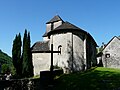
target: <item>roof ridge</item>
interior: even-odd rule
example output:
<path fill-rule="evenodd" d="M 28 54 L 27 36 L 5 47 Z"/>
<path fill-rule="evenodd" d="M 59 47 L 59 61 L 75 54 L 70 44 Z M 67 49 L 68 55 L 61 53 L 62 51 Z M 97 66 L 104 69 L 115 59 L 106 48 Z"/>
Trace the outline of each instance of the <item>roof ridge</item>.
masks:
<path fill-rule="evenodd" d="M 63 21 L 59 15 L 55 15 L 51 20 L 46 23 L 46 24 L 55 22 L 59 21 Z"/>
<path fill-rule="evenodd" d="M 105 46 L 102 51 L 111 43 L 114 38 L 116 38 L 120 40 L 120 38 L 119 38 L 116 36 L 115 36 L 110 39 L 110 40 Z"/>
<path fill-rule="evenodd" d="M 84 30 L 71 23 L 67 21 L 64 22 L 64 23 L 53 30 L 52 31 L 60 29 L 79 29 L 84 31 Z M 85 32 L 86 32 L 86 31 L 85 30 Z"/>

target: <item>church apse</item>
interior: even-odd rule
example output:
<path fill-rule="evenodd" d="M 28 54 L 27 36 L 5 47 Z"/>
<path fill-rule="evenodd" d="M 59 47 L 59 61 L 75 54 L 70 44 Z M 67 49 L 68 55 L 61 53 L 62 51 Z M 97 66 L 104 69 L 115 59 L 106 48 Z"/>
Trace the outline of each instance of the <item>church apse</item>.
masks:
<path fill-rule="evenodd" d="M 45 45 L 46 45 L 48 50 L 51 50 L 50 47 L 51 44 L 53 44 L 53 51 L 61 51 L 61 53 L 54 53 L 53 56 L 53 65 L 56 66 L 57 66 L 63 69 L 64 73 L 70 73 L 76 71 L 80 71 L 85 70 L 89 63 L 87 63 L 88 58 L 89 58 L 90 62 L 95 62 L 95 53 L 94 48 L 96 48 L 96 43 L 93 39 L 91 35 L 89 35 L 89 33 L 74 25 L 68 22 L 64 22 L 58 15 L 54 17 L 50 20 L 50 21 L 46 23 L 46 31 L 43 36 L 44 41 L 40 42 L 41 43 L 43 42 L 44 44 L 37 44 L 38 46 L 38 51 L 40 47 L 41 50 L 42 48 L 42 51 L 46 50 L 44 46 Z M 43 67 L 45 66 L 46 70 L 49 70 L 51 58 L 49 53 L 49 55 L 45 54 L 47 53 L 42 53 L 42 54 L 38 52 L 34 53 L 34 52 L 32 53 L 33 57 L 33 62 L 35 63 L 34 70 L 37 70 L 42 71 L 42 66 Z M 92 54 L 92 57 L 88 57 L 87 49 L 87 45 L 90 45 L 90 52 L 94 52 Z M 40 65 L 37 65 L 38 61 L 41 61 L 38 63 L 45 64 L 39 67 L 41 67 L 41 68 L 37 67 Z M 85 40 L 85 36 L 93 40 L 89 42 L 86 38 Z M 37 49 L 36 47 L 32 50 L 36 49 L 35 50 Z M 43 62 L 45 61 L 46 63 Z M 48 41 L 48 45 L 47 43 Z M 47 67 L 46 65 L 47 63 Z M 34 45 L 33 46 L 34 48 Z M 94 61 L 91 61 L 92 60 Z M 37 74 L 37 71 L 36 72 Z"/>

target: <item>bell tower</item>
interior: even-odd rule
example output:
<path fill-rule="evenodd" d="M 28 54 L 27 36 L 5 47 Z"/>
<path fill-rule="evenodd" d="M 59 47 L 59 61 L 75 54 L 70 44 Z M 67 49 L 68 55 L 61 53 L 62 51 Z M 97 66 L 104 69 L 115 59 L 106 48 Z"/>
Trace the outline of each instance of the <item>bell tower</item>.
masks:
<path fill-rule="evenodd" d="M 46 31 L 44 35 L 42 36 L 44 37 L 43 40 L 45 41 L 49 40 L 47 33 L 53 30 L 64 23 L 64 21 L 59 17 L 61 16 L 57 15 L 55 16 L 51 19 L 51 20 L 46 23 Z"/>

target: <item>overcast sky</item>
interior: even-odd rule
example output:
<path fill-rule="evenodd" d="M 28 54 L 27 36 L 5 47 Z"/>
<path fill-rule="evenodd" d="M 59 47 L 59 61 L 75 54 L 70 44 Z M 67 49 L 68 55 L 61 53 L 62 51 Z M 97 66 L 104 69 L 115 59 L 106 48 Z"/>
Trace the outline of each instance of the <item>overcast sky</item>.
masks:
<path fill-rule="evenodd" d="M 37 41 L 42 41 L 42 36 L 44 33 L 46 29 L 46 22 L 48 21 L 56 15 L 58 15 L 65 21 L 67 21 L 83 29 L 91 34 L 99 46 L 100 46 L 102 42 L 108 43 L 107 42 L 114 36 L 119 36 L 120 34 L 120 0 L 0 0 L 0 49 L 5 52 L 9 55 L 11 55 L 11 54 L 13 39 L 16 37 L 14 36 L 20 32 L 23 37 L 24 30 L 27 29 L 31 34 L 31 45 L 32 45 Z"/>

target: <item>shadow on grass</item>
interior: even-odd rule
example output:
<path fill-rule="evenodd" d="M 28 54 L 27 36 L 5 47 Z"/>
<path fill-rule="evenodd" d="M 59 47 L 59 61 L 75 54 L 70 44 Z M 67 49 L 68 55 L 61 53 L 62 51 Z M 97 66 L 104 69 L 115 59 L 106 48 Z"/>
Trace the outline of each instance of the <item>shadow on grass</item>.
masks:
<path fill-rule="evenodd" d="M 96 68 L 96 69 L 89 71 L 88 71 L 81 73 L 80 72 L 66 75 L 63 75 L 59 78 L 55 80 L 56 82 L 54 89 L 55 90 L 119 90 L 120 88 L 120 70 L 115 69 L 101 68 Z"/>

